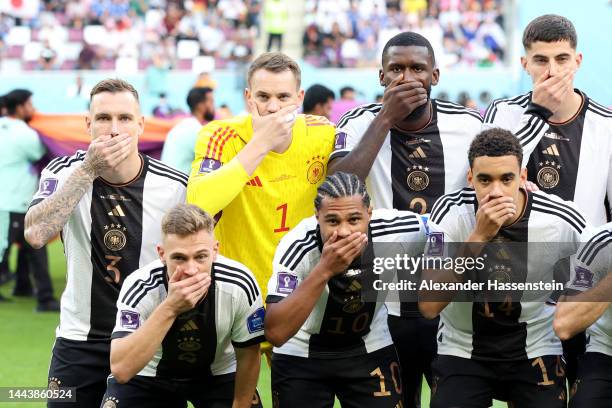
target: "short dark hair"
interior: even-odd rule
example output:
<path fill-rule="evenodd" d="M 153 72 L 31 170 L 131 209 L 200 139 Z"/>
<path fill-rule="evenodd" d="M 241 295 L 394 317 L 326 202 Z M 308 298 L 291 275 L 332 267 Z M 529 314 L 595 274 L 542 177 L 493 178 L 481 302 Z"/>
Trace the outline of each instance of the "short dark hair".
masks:
<path fill-rule="evenodd" d="M 97 83 L 93 88 L 90 93 L 90 103 L 94 96 L 100 93 L 107 92 L 114 94 L 121 92 L 129 92 L 133 95 L 137 102 L 139 102 L 139 98 L 138 93 L 132 85 L 126 81 L 116 78 L 108 78 L 110 79 L 105 79 Z"/>
<path fill-rule="evenodd" d="M 496 157 L 507 156 L 511 155 L 516 157 L 520 167 L 522 166 L 523 154 L 522 147 L 517 137 L 510 131 L 500 128 L 490 128 L 479 133 L 472 141 L 469 149 L 468 158 L 470 167 L 472 167 L 475 159 L 483 156 Z"/>
<path fill-rule="evenodd" d="M 426 47 L 431 58 L 432 64 L 434 66 L 436 65 L 435 54 L 432 46 L 430 42 L 423 36 L 417 33 L 413 32 L 403 32 L 396 35 L 389 40 L 385 45 L 382 52 L 382 64 L 384 67 L 385 60 L 387 57 L 389 48 L 395 46 L 417 46 Z"/>
<path fill-rule="evenodd" d="M 15 89 L 4 95 L 4 103 L 7 110 L 7 114 L 11 115 L 15 114 L 18 107 L 25 104 L 31 97 L 33 95 L 31 91 L 24 89 Z"/>
<path fill-rule="evenodd" d="M 340 89 L 340 97 L 342 98 L 348 92 L 355 92 L 355 90 L 353 87 L 349 86 L 345 86 Z"/>
<path fill-rule="evenodd" d="M 362 202 L 365 207 L 370 207 L 370 198 L 366 188 L 365 183 L 354 174 L 343 172 L 337 172 L 325 178 L 325 180 L 318 188 L 314 204 L 317 211 L 320 210 L 323 199 L 327 197 L 332 198 L 351 197 L 349 196 L 358 195 L 362 197 Z"/>
<path fill-rule="evenodd" d="M 533 43 L 539 41 L 548 43 L 562 41 L 568 41 L 574 50 L 577 46 L 577 34 L 573 23 L 565 17 L 559 15 L 549 14 L 537 17 L 528 24 L 523 33 L 522 42 L 525 49 L 529 49 Z"/>
<path fill-rule="evenodd" d="M 209 93 L 213 93 L 213 89 L 209 87 L 194 87 L 188 93 L 186 101 L 189 108 L 192 113 L 194 112 L 198 104 L 205 101 L 207 98 Z"/>
<path fill-rule="evenodd" d="M 301 81 L 301 71 L 297 62 L 285 54 L 280 52 L 266 52 L 257 57 L 251 64 L 248 70 L 247 79 L 248 86 L 251 86 L 251 79 L 255 72 L 261 69 L 264 69 L 271 72 L 276 73 L 282 72 L 287 70 L 291 71 L 296 79 L 298 88 L 300 87 Z"/>
<path fill-rule="evenodd" d="M 330 98 L 332 99 L 336 98 L 334 92 L 330 89 L 324 86 L 319 84 L 315 84 L 308 88 L 305 93 L 303 103 L 303 110 L 305 114 L 309 113 L 313 111 L 317 104 L 325 104 Z"/>

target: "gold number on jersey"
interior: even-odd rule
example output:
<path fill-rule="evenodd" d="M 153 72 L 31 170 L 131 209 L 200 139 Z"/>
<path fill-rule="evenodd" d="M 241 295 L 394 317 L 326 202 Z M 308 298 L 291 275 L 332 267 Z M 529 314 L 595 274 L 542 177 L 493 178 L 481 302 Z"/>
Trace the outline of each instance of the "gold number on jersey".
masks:
<path fill-rule="evenodd" d="M 367 326 L 370 322 L 370 314 L 367 312 L 363 312 L 355 317 L 352 322 L 351 326 L 351 330 L 355 333 L 359 333 L 363 331 Z M 344 323 L 344 317 L 330 317 L 329 319 L 335 322 L 335 326 L 327 331 L 331 334 L 342 335 L 346 333 L 343 329 Z"/>
<path fill-rule="evenodd" d="M 384 376 L 381 371 L 379 366 L 369 374 L 371 375 L 369 376 L 379 376 L 380 391 L 373 392 L 373 396 L 378 397 L 386 396 L 390 396 L 391 392 L 386 390 L 386 388 L 384 380 Z"/>
<path fill-rule="evenodd" d="M 118 284 L 120 281 L 121 275 L 119 270 L 116 266 L 118 262 L 123 258 L 119 256 L 107 255 L 105 255 L 105 258 L 111 262 L 106 266 L 106 270 L 114 273 L 114 278 L 107 276 L 105 278 L 106 282 Z"/>
<path fill-rule="evenodd" d="M 543 357 L 538 357 L 533 361 L 532 366 L 533 367 L 537 366 L 538 364 L 541 371 L 543 379 L 543 381 L 537 383 L 537 385 L 542 385 L 546 386 L 555 384 L 554 383 L 554 381 L 553 381 L 548 378 L 547 369 L 542 358 Z"/>
<path fill-rule="evenodd" d="M 401 395 L 402 391 L 400 375 L 400 368 L 398 363 L 393 361 L 390 365 L 390 370 L 392 377 L 392 379 L 396 393 Z"/>
<path fill-rule="evenodd" d="M 287 208 L 288 204 L 284 203 L 276 208 L 277 211 L 280 210 L 282 211 L 281 218 L 281 222 L 279 228 L 274 229 L 275 234 L 276 233 L 280 233 L 289 231 L 289 227 L 286 225 L 287 217 Z"/>
<path fill-rule="evenodd" d="M 504 302 L 497 308 L 503 312 L 505 312 L 506 316 L 510 316 L 514 308 L 512 301 L 512 299 L 510 295 L 506 294 L 505 297 Z"/>
<path fill-rule="evenodd" d="M 487 318 L 494 318 L 494 314 L 491 310 L 491 308 L 489 302 L 485 299 L 484 303 L 483 304 L 483 311 L 478 311 L 480 312 L 478 313 Z"/>

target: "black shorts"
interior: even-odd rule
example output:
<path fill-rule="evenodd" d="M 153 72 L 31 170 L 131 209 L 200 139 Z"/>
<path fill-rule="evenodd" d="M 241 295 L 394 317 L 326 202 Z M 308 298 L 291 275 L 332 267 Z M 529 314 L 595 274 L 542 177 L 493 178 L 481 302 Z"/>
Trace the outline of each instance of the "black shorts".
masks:
<path fill-rule="evenodd" d="M 186 408 L 188 400 L 196 408 L 231 408 L 234 396 L 235 374 L 231 373 L 194 380 L 163 379 L 154 377 L 136 376 L 124 384 L 119 384 L 114 377 L 109 375 L 107 389 L 102 402 L 101 408 L 141 407 L 145 408 Z M 259 395 L 255 394 L 252 407 L 257 408 L 262 407 Z"/>
<path fill-rule="evenodd" d="M 327 359 L 313 359 L 274 353 L 272 357 L 272 396 L 274 408 L 315 408 L 334 407 L 334 395 L 338 398 L 343 408 L 363 407 L 376 408 L 394 408 L 401 402 L 401 385 L 399 365 L 395 349 L 392 345 L 374 352 L 355 357 Z"/>
<path fill-rule="evenodd" d="M 566 408 L 565 371 L 565 363 L 561 356 L 544 356 L 528 360 L 509 362 L 486 362 L 446 355 L 439 355 L 432 365 L 433 378 L 431 408 L 482 408 L 491 406 L 493 398 L 508 401 L 510 406 L 521 408 Z"/>
<path fill-rule="evenodd" d="M 609 408 L 612 404 L 612 356 L 600 353 L 588 352 L 579 358 L 578 363 L 578 367 L 577 378 L 571 390 L 569 408 Z"/>
<path fill-rule="evenodd" d="M 427 381 L 431 386 L 431 364 L 437 353 L 437 343 L 436 336 L 438 328 L 439 318 L 429 320 L 422 317 L 399 317 L 389 315 L 388 320 L 389 329 L 397 351 L 401 369 L 401 373 L 404 408 L 420 408 L 421 397 L 422 379 L 424 375 Z"/>
<path fill-rule="evenodd" d="M 61 387 L 75 387 L 76 402 L 72 403 L 60 402 L 48 402 L 47 407 L 52 408 L 90 408 L 99 406 L 106 388 L 106 380 L 110 372 L 110 342 L 102 341 L 79 341 L 57 338 L 53 347 L 49 373 L 48 384 L 49 388 Z"/>

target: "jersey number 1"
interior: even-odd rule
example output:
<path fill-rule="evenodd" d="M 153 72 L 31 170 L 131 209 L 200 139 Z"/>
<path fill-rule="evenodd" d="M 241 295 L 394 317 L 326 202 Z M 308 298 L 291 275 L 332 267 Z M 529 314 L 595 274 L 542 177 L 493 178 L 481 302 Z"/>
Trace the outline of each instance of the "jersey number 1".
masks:
<path fill-rule="evenodd" d="M 275 233 L 280 233 L 289 231 L 289 226 L 288 228 L 286 224 L 287 216 L 287 208 L 288 204 L 284 203 L 276 208 L 277 211 L 280 210 L 282 211 L 280 227 L 275 229 L 274 230 Z"/>

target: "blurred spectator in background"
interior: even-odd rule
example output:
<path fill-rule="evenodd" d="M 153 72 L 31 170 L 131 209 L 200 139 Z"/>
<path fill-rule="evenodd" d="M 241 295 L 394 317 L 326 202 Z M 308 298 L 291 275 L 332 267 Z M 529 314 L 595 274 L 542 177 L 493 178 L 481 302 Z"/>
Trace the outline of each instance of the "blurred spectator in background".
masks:
<path fill-rule="evenodd" d="M 155 53 L 153 56 L 153 65 L 149 66 L 146 71 L 145 83 L 149 94 L 155 95 L 156 94 L 166 94 L 168 90 L 167 80 L 170 69 L 168 61 L 162 53 Z"/>
<path fill-rule="evenodd" d="M 152 113 L 154 117 L 164 119 L 169 119 L 173 118 L 176 114 L 180 112 L 170 106 L 169 102 L 168 102 L 166 93 L 159 93 L 159 99 L 156 106 L 153 108 Z"/>
<path fill-rule="evenodd" d="M 225 120 L 230 118 L 234 116 L 231 110 L 227 104 L 221 104 L 216 112 L 216 119 L 221 120 Z"/>
<path fill-rule="evenodd" d="M 355 96 L 355 89 L 350 86 L 346 86 L 340 89 L 340 98 L 341 100 L 350 101 L 355 101 L 356 97 Z"/>
<path fill-rule="evenodd" d="M 478 106 L 476 102 L 470 95 L 467 91 L 463 91 L 459 93 L 457 103 L 467 108 L 478 110 Z"/>
<path fill-rule="evenodd" d="M 98 57 L 96 49 L 86 41 L 82 41 L 82 48 L 78 56 L 77 64 L 76 68 L 82 70 L 91 70 L 97 68 L 98 62 Z"/>
<path fill-rule="evenodd" d="M 214 90 L 216 88 L 217 84 L 215 80 L 211 77 L 210 72 L 206 71 L 202 71 L 198 76 L 194 85 L 194 88 L 199 88 L 206 87 L 210 88 Z"/>
<path fill-rule="evenodd" d="M 48 40 L 45 41 L 42 48 L 40 53 L 39 64 L 39 69 L 44 70 L 51 70 L 55 68 L 56 64 L 57 53 L 51 46 Z"/>
<path fill-rule="evenodd" d="M 282 51 L 283 34 L 285 33 L 288 19 L 288 5 L 285 0 L 266 0 L 264 4 L 264 24 L 265 30 L 268 35 L 267 52 L 271 51 L 273 42 L 277 43 L 278 51 Z"/>
<path fill-rule="evenodd" d="M 484 117 L 485 112 L 490 103 L 492 102 L 493 98 L 490 92 L 488 91 L 482 91 L 479 95 L 478 102 L 480 115 Z"/>
<path fill-rule="evenodd" d="M 378 103 L 382 103 L 384 94 L 377 94 L 375 97 L 375 102 Z"/>
<path fill-rule="evenodd" d="M 41 159 L 46 150 L 37 133 L 27 125 L 34 113 L 32 94 L 29 90 L 15 89 L 4 96 L 8 116 L 0 118 L 0 178 L 3 184 L 3 192 L 0 196 L 0 213 L 9 214 L 10 224 L 8 236 L 8 247 L 4 253 L 0 269 L 5 276 L 8 271 L 8 249 L 12 243 L 18 244 L 16 279 L 13 296 L 32 296 L 34 292 L 29 275 L 33 275 L 38 303 L 37 311 L 59 311 L 59 304 L 53 296 L 53 289 L 49 274 L 46 247 L 35 249 L 24 240 L 24 218 L 31 198 L 38 188 L 38 174 L 32 167 L 33 163 Z"/>
<path fill-rule="evenodd" d="M 303 102 L 303 113 L 308 114 L 322 116 L 326 117 L 327 119 L 331 119 L 332 108 L 335 97 L 334 91 L 320 84 L 314 84 L 306 90 Z"/>
<path fill-rule="evenodd" d="M 191 116 L 182 120 L 169 131 L 164 144 L 161 157 L 161 161 L 187 174 L 191 173 L 191 164 L 194 158 L 194 148 L 198 133 L 202 126 L 215 118 L 214 94 L 212 89 L 207 87 L 193 88 L 188 93 L 186 102 L 191 112 Z"/>
<path fill-rule="evenodd" d="M 449 94 L 445 91 L 441 91 L 437 93 L 436 99 L 444 101 L 450 101 L 450 99 Z"/>

